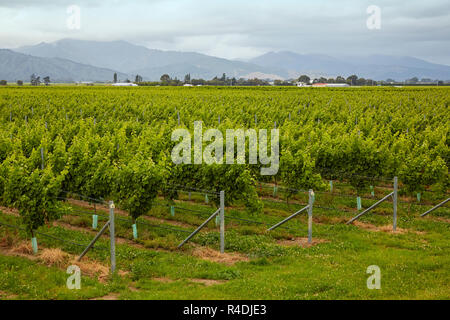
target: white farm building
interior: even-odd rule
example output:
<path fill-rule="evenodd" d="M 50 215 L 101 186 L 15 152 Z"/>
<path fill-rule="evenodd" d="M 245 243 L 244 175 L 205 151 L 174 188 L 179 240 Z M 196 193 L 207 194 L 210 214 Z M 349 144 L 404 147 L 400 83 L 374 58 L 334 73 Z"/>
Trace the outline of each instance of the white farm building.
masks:
<path fill-rule="evenodd" d="M 111 85 L 114 86 L 134 86 L 132 87 L 137 86 L 139 85 L 132 83 L 115 83 Z"/>

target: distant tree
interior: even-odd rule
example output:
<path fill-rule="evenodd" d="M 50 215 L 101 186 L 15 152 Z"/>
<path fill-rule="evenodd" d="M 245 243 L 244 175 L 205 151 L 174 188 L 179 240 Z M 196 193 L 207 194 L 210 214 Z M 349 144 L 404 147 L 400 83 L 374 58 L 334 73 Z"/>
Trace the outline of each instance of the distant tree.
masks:
<path fill-rule="evenodd" d="M 171 79 L 169 75 L 168 74 L 164 74 L 160 77 L 160 81 L 165 82 L 169 82 Z"/>
<path fill-rule="evenodd" d="M 270 85 L 268 81 L 264 80 L 261 80 L 256 78 L 252 79 L 247 79 L 241 78 L 237 80 L 235 84 L 239 86 L 266 86 Z M 210 81 L 206 84 L 210 84 L 212 82 Z"/>
<path fill-rule="evenodd" d="M 7 81 L 5 80 L 0 80 L 0 85 L 4 86 L 7 85 Z"/>
<path fill-rule="evenodd" d="M 356 75 L 352 75 L 348 77 L 346 81 L 349 85 L 356 85 L 356 82 L 358 78 Z"/>
<path fill-rule="evenodd" d="M 203 79 L 192 79 L 191 82 L 192 85 L 205 85 L 206 83 L 207 82 Z"/>
<path fill-rule="evenodd" d="M 222 81 L 226 81 L 226 75 L 224 72 L 220 80 Z"/>
<path fill-rule="evenodd" d="M 310 78 L 309 76 L 305 75 L 301 75 L 298 79 L 298 81 L 304 83 L 309 84 L 311 79 Z"/>
<path fill-rule="evenodd" d="M 329 78 L 327 81 L 327 83 L 335 83 L 335 79 L 333 78 Z"/>
<path fill-rule="evenodd" d="M 366 79 L 362 78 L 358 78 L 356 81 L 356 83 L 358 86 L 362 86 L 366 85 L 367 81 L 366 83 Z"/>
<path fill-rule="evenodd" d="M 136 75 L 135 79 L 135 83 L 139 83 L 143 82 L 143 80 L 142 76 L 138 75 Z"/>
<path fill-rule="evenodd" d="M 394 83 L 397 82 L 393 79 L 389 78 L 385 81 L 388 83 Z"/>
<path fill-rule="evenodd" d="M 187 84 L 191 82 L 191 78 L 190 74 L 186 74 L 184 78 L 184 83 Z"/>
<path fill-rule="evenodd" d="M 338 83 L 346 83 L 346 79 L 345 78 L 341 76 L 337 76 L 335 82 Z"/>
<path fill-rule="evenodd" d="M 326 83 L 327 81 L 327 79 L 323 77 L 320 77 L 319 82 L 322 83 Z"/>
<path fill-rule="evenodd" d="M 414 77 L 408 80 L 409 83 L 413 83 L 414 84 L 418 82 L 420 80 L 416 77 Z"/>
<path fill-rule="evenodd" d="M 37 75 L 33 73 L 30 78 L 30 82 L 32 86 L 39 86 L 40 84 L 40 76 L 37 76 Z"/>
<path fill-rule="evenodd" d="M 116 83 L 118 82 L 117 73 L 114 73 L 114 75 L 113 82 Z"/>
<path fill-rule="evenodd" d="M 23 81 L 22 80 L 18 80 L 17 83 L 18 86 L 22 86 L 23 85 Z"/>
<path fill-rule="evenodd" d="M 279 79 L 275 80 L 274 79 L 274 84 L 275 86 L 279 86 L 283 84 L 283 80 L 277 80 Z"/>
<path fill-rule="evenodd" d="M 47 76 L 43 78 L 43 80 L 46 86 L 48 86 L 50 83 L 50 78 L 51 77 Z"/>
<path fill-rule="evenodd" d="M 225 83 L 216 77 L 214 78 L 213 79 L 208 81 L 207 83 L 208 85 L 219 86 L 224 84 Z"/>
<path fill-rule="evenodd" d="M 131 81 L 127 78 L 125 81 L 125 83 L 131 83 Z"/>

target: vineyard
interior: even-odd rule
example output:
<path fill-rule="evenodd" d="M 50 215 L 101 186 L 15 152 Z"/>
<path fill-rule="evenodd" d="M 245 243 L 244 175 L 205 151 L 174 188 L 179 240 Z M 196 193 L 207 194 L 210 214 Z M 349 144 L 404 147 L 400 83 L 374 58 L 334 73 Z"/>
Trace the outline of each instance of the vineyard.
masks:
<path fill-rule="evenodd" d="M 62 86 L 42 88 L 0 88 L 0 248 L 1 271 L 0 292 L 9 292 L 14 297 L 59 298 L 89 298 L 120 292 L 120 298 L 219 298 L 388 298 L 411 297 L 448 298 L 449 231 L 448 206 L 444 205 L 423 219 L 420 215 L 449 197 L 450 182 L 448 174 L 450 159 L 448 134 L 450 95 L 449 88 L 234 88 L 212 87 L 190 88 L 127 88 Z M 280 168 L 275 176 L 260 176 L 263 164 L 201 165 L 172 163 L 171 152 L 177 142 L 170 139 L 174 129 L 185 128 L 193 133 L 195 121 L 202 121 L 204 129 L 280 129 Z M 59 282 L 66 274 L 60 268 L 73 256 L 78 256 L 108 219 L 108 205 L 112 199 L 116 206 L 117 261 L 120 276 L 105 284 L 90 276 L 84 291 L 67 293 Z M 31 244 L 40 269 L 59 289 L 51 290 L 41 283 L 32 288 L 15 289 L 14 282 L 30 281 L 33 264 L 10 254 L 19 243 Z M 393 284 L 380 293 L 365 289 L 365 269 L 374 260 L 392 272 L 386 276 Z M 398 231 L 385 228 L 392 223 L 392 201 L 388 200 L 353 224 L 345 225 L 349 219 L 392 192 L 394 177 L 398 177 Z M 219 215 L 179 250 L 178 245 L 220 207 L 220 191 L 225 193 L 225 254 L 219 252 Z M 266 230 L 309 204 L 309 189 L 314 190 L 313 242 L 308 244 L 308 214 L 300 214 L 271 232 Z M 102 235 L 87 257 L 101 266 L 108 266 L 108 238 Z M 45 260 L 36 239 L 43 250 L 59 250 L 60 262 Z M 361 288 L 357 289 L 354 278 L 341 279 L 354 273 L 360 271 Z M 185 289 L 174 290 L 179 282 L 187 284 Z M 252 292 L 242 291 L 242 285 L 253 288 Z M 263 280 L 268 277 L 275 281 L 273 286 Z M 422 283 L 411 284 L 412 279 L 420 278 Z"/>

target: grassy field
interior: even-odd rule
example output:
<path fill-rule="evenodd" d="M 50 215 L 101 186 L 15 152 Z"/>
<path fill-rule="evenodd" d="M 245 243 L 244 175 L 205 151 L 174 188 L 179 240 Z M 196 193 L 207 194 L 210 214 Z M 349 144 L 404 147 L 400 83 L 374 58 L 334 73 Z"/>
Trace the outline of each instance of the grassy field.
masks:
<path fill-rule="evenodd" d="M 96 250 L 90 251 L 80 264 L 72 261 L 84 249 L 79 246 L 38 235 L 39 253 L 34 256 L 25 232 L 4 226 L 6 224 L 19 225 L 19 217 L 14 209 L 0 208 L 0 231 L 0 299 L 446 299 L 450 298 L 450 244 L 449 209 L 445 207 L 424 218 L 417 217 L 436 201 L 432 193 L 424 194 L 421 205 L 417 205 L 415 199 L 401 198 L 397 233 L 392 232 L 392 202 L 385 203 L 353 225 L 346 225 L 345 221 L 357 213 L 355 199 L 350 196 L 337 196 L 338 193 L 350 194 L 348 187 L 344 183 L 335 186 L 334 194 L 317 194 L 314 209 L 313 245 L 307 245 L 307 215 L 300 215 L 281 228 L 269 233 L 265 231 L 268 226 L 295 212 L 306 200 L 307 194 L 298 195 L 287 203 L 281 190 L 274 198 L 270 187 L 260 188 L 259 193 L 264 200 L 264 214 L 251 217 L 238 205 L 226 208 L 226 254 L 220 255 L 218 251 L 218 229 L 213 221 L 180 251 L 175 247 L 189 233 L 164 229 L 151 225 L 164 226 L 186 231 L 193 230 L 215 209 L 204 201 L 204 194 L 193 194 L 190 201 L 185 193 L 175 204 L 175 215 L 171 216 L 170 211 L 163 199 L 159 197 L 158 204 L 138 223 L 139 239 L 133 240 L 131 224 L 123 211 L 116 211 L 117 256 L 118 272 L 112 279 L 108 274 L 109 262 L 108 235 L 100 239 Z M 88 243 L 96 233 L 91 226 L 92 205 L 73 200 L 66 202 L 66 215 L 51 226 L 41 227 L 40 232 L 70 241 L 83 244 Z M 66 286 L 67 275 L 66 268 L 72 264 L 80 265 L 82 273 L 81 290 L 69 290 Z M 369 290 L 365 284 L 370 275 L 365 272 L 369 265 L 378 265 L 381 271 L 381 290 Z M 97 206 L 100 227 L 105 221 L 108 210 Z M 363 200 L 363 207 L 367 207 L 374 202 L 368 194 Z M 377 187 L 375 198 L 379 198 L 389 190 Z M 244 222 L 235 218 L 253 219 L 263 224 Z"/>

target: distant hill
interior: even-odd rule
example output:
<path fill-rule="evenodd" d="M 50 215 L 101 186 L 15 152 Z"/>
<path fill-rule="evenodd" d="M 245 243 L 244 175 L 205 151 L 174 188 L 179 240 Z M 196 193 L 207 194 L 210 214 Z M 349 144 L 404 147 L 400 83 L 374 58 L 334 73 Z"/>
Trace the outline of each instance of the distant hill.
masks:
<path fill-rule="evenodd" d="M 342 74 L 346 74 L 351 65 L 346 62 L 327 55 L 321 55 L 307 54 L 303 55 L 286 51 L 280 52 L 270 52 L 250 60 L 251 63 L 267 67 L 274 66 L 287 70 L 294 74 L 321 74 L 325 75 Z"/>
<path fill-rule="evenodd" d="M 0 79 L 14 82 L 18 80 L 22 80 L 26 82 L 30 81 L 30 76 L 34 73 L 42 77 L 49 76 L 52 82 L 92 81 L 113 81 L 113 76 L 115 71 L 109 69 L 96 67 L 78 63 L 66 59 L 58 58 L 47 58 L 37 57 L 16 52 L 6 49 L 0 49 Z M 122 73 L 118 73 L 119 79 L 126 79 L 127 75 Z"/>
<path fill-rule="evenodd" d="M 285 69 L 289 74 L 293 76 L 301 74 L 311 74 L 335 77 L 339 75 L 346 77 L 350 75 L 355 74 L 360 77 L 369 78 L 376 80 L 384 80 L 388 78 L 392 78 L 396 80 L 405 80 L 413 77 L 437 79 L 445 80 L 450 79 L 450 66 L 435 64 L 416 58 L 405 56 L 371 55 L 372 56 L 344 56 L 337 58 L 326 55 L 316 54 L 310 54 L 304 55 L 286 51 L 279 52 L 270 52 L 250 60 L 249 62 L 266 67 L 277 67 Z"/>
<path fill-rule="evenodd" d="M 47 58 L 41 62 L 51 63 L 55 75 L 60 79 L 111 80 L 111 70 L 118 70 L 120 79 L 128 78 L 132 80 L 137 73 L 147 80 L 159 80 L 162 74 L 168 73 L 172 78 L 176 77 L 182 80 L 186 74 L 190 73 L 192 78 L 211 79 L 216 76 L 221 77 L 224 72 L 229 77 L 241 78 L 282 79 L 296 78 L 303 73 L 313 77 L 331 77 L 342 76 L 347 77 L 353 74 L 362 77 L 377 80 L 385 80 L 389 78 L 397 80 L 405 80 L 414 77 L 446 80 L 450 80 L 450 66 L 435 64 L 416 58 L 405 56 L 374 55 L 368 56 L 345 56 L 335 57 L 323 54 L 300 54 L 288 51 L 270 52 L 247 61 L 228 60 L 193 52 L 163 51 L 136 45 L 123 41 L 113 41 L 107 42 L 65 39 L 50 43 L 41 43 L 37 45 L 18 48 L 14 51 L 36 57 Z M 64 68 L 64 73 L 60 73 L 59 67 Z M 28 57 L 36 64 L 40 63 Z M 81 64 L 78 68 L 74 63 Z"/>
<path fill-rule="evenodd" d="M 278 68 L 260 66 L 246 62 L 234 61 L 192 52 L 165 51 L 152 49 L 122 41 L 105 42 L 65 39 L 52 43 L 41 43 L 37 45 L 18 48 L 15 51 L 41 57 L 51 58 L 56 57 L 94 66 L 112 69 L 131 75 L 139 74 L 147 80 L 159 80 L 162 74 L 167 73 L 173 78 L 183 79 L 186 74 L 190 73 L 192 78 L 199 78 L 210 79 L 216 76 L 221 77 L 224 72 L 229 77 L 238 77 L 257 72 L 264 74 L 275 74 L 287 77 L 287 72 Z"/>

